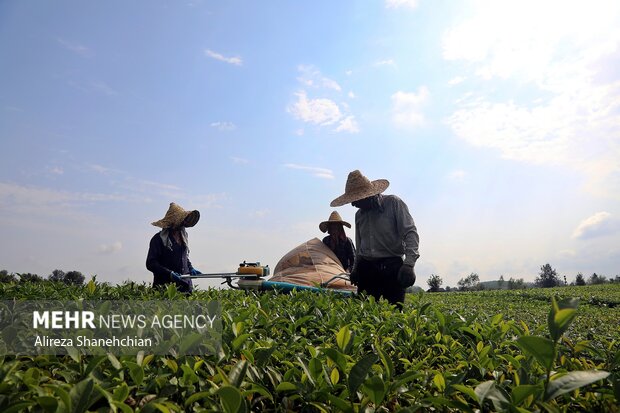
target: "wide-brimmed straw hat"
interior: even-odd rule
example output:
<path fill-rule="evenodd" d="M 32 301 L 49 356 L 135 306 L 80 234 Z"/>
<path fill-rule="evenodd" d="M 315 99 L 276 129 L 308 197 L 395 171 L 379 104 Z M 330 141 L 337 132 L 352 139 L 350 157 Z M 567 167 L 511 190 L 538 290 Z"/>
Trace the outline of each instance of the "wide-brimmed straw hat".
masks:
<path fill-rule="evenodd" d="M 163 218 L 152 223 L 152 225 L 163 228 L 180 227 L 193 227 L 198 222 L 200 215 L 199 211 L 195 210 L 191 211 L 187 211 L 175 203 L 171 202 L 168 210 Z"/>
<path fill-rule="evenodd" d="M 345 187 L 345 193 L 332 201 L 330 204 L 331 207 L 338 207 L 350 203 L 375 195 L 379 194 L 385 191 L 389 185 L 389 181 L 385 179 L 380 179 L 372 181 L 372 182 L 362 174 L 358 169 L 349 173 Z"/>
<path fill-rule="evenodd" d="M 343 220 L 337 211 L 333 211 L 330 215 L 327 221 L 324 221 L 319 224 L 319 229 L 324 233 L 326 232 L 330 223 L 339 223 L 351 229 L 351 225 L 347 222 Z"/>

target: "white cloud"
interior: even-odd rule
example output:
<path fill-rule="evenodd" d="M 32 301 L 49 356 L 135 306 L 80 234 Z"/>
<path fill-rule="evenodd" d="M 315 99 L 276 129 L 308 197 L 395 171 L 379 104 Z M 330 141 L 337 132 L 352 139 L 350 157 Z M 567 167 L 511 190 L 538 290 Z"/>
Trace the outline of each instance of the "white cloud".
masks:
<path fill-rule="evenodd" d="M 300 75 L 297 79 L 304 87 L 311 88 L 317 93 L 321 93 L 325 96 L 317 98 L 309 98 L 306 90 L 302 90 L 295 93 L 297 101 L 287 107 L 287 111 L 296 118 L 305 122 L 320 126 L 325 126 L 338 125 L 331 131 L 340 132 L 356 133 L 359 132 L 359 127 L 355 119 L 355 116 L 350 113 L 349 103 L 342 101 L 338 104 L 334 99 L 342 95 L 342 89 L 337 82 L 322 75 L 319 69 L 311 65 L 299 65 L 298 68 Z M 348 92 L 348 98 L 355 98 L 354 92 Z M 295 133 L 300 136 L 304 133 L 299 130 Z"/>
<path fill-rule="evenodd" d="M 92 57 L 94 54 L 92 50 L 87 47 L 77 43 L 67 41 L 61 38 L 57 38 L 58 43 L 62 45 L 66 49 L 83 57 Z"/>
<path fill-rule="evenodd" d="M 118 171 L 116 171 L 110 168 L 108 168 L 98 164 L 87 164 L 86 167 L 91 170 L 100 174 L 105 175 Z"/>
<path fill-rule="evenodd" d="M 359 128 L 354 116 L 347 116 L 347 117 L 340 121 L 339 125 L 338 126 L 335 130 L 337 132 L 342 132 L 357 133 L 359 132 Z"/>
<path fill-rule="evenodd" d="M 7 219 L 11 222 L 20 222 L 20 224 L 28 224 L 48 222 L 52 224 L 65 220 L 72 222 L 89 222 L 97 219 L 89 214 L 82 212 L 83 208 L 89 205 L 102 203 L 111 204 L 122 202 L 135 202 L 141 199 L 130 194 L 113 194 L 86 192 L 77 192 L 63 191 L 49 188 L 30 186 L 26 186 L 10 183 L 0 182 L 0 220 Z"/>
<path fill-rule="evenodd" d="M 464 180 L 466 176 L 466 172 L 463 170 L 462 170 L 458 169 L 460 170 L 455 170 L 449 173 L 448 178 L 451 180 L 455 181 L 460 182 Z"/>
<path fill-rule="evenodd" d="M 247 159 L 233 156 L 229 158 L 234 162 L 232 163 L 239 164 L 247 164 L 250 162 Z"/>
<path fill-rule="evenodd" d="M 617 221 L 613 219 L 610 213 L 603 211 L 595 214 L 587 218 L 580 223 L 573 233 L 572 238 L 577 239 L 589 239 L 611 234 L 618 231 L 619 226 Z"/>
<path fill-rule="evenodd" d="M 221 131 L 231 131 L 236 129 L 236 125 L 234 123 L 230 122 L 223 122 L 219 121 L 217 122 L 213 122 L 209 125 Z"/>
<path fill-rule="evenodd" d="M 266 209 L 263 209 L 254 211 L 250 214 L 251 217 L 256 218 L 264 218 L 268 215 L 270 214 L 270 210 Z"/>
<path fill-rule="evenodd" d="M 68 83 L 71 86 L 83 92 L 88 93 L 94 93 L 107 96 L 115 96 L 119 94 L 119 92 L 111 87 L 105 82 L 98 80 L 86 82 L 77 81 L 73 80 L 69 80 Z"/>
<path fill-rule="evenodd" d="M 396 9 L 397 8 L 404 7 L 414 9 L 418 6 L 419 0 L 385 0 L 385 4 L 387 8 L 392 8 Z"/>
<path fill-rule="evenodd" d="M 205 53 L 207 56 L 216 60 L 235 65 L 240 66 L 241 66 L 243 62 L 241 57 L 236 56 L 234 57 L 227 57 L 217 52 L 212 51 L 212 50 L 207 49 L 206 48 Z"/>
<path fill-rule="evenodd" d="M 421 86 L 416 93 L 411 93 L 400 91 L 396 92 L 391 96 L 393 107 L 393 114 L 392 119 L 396 125 L 404 127 L 415 127 L 423 125 L 425 122 L 425 117 L 421 110 L 428 100 L 430 94 L 426 86 Z"/>
<path fill-rule="evenodd" d="M 56 175 L 62 175 L 64 174 L 64 170 L 63 168 L 58 166 L 55 166 L 49 169 L 49 170 L 51 174 Z"/>
<path fill-rule="evenodd" d="M 394 60 L 392 59 L 387 59 L 383 60 L 375 62 L 374 66 L 396 66 L 396 64 Z"/>
<path fill-rule="evenodd" d="M 98 253 L 101 254 L 107 255 L 112 254 L 118 252 L 122 249 L 122 243 L 119 241 L 117 241 L 111 244 L 104 244 L 100 245 L 98 249 Z"/>
<path fill-rule="evenodd" d="M 351 91 L 349 92 L 348 93 L 348 97 L 351 99 L 355 99 L 356 97 L 355 93 Z"/>
<path fill-rule="evenodd" d="M 92 90 L 108 96 L 114 96 L 120 94 L 116 90 L 111 87 L 106 83 L 102 81 L 94 81 L 90 83 Z"/>
<path fill-rule="evenodd" d="M 330 125 L 335 123 L 342 118 L 342 114 L 337 104 L 333 101 L 327 98 L 309 99 L 308 98 L 305 91 L 300 91 L 295 94 L 297 97 L 297 101 L 287 109 L 293 116 L 305 122 L 312 123 L 318 125 Z"/>
<path fill-rule="evenodd" d="M 466 80 L 466 78 L 461 76 L 458 76 L 453 78 L 448 81 L 448 85 L 453 86 L 461 83 Z"/>
<path fill-rule="evenodd" d="M 296 164 L 288 163 L 284 165 L 284 167 L 292 169 L 302 170 L 310 172 L 314 176 L 321 178 L 328 179 L 334 179 L 334 175 L 332 170 L 324 168 L 305 166 Z"/>
<path fill-rule="evenodd" d="M 300 72 L 300 76 L 298 77 L 298 81 L 307 87 L 318 88 L 330 89 L 336 91 L 341 91 L 341 86 L 334 80 L 323 76 L 319 69 L 311 65 L 298 65 L 298 71 Z"/>
<path fill-rule="evenodd" d="M 473 73 L 492 87 L 493 95 L 484 93 L 485 87 L 480 87 L 472 94 L 457 101 L 457 109 L 446 120 L 457 136 L 476 146 L 496 148 L 503 157 L 528 162 L 564 165 L 579 170 L 588 177 L 587 190 L 609 196 L 620 193 L 620 166 L 617 161 L 620 155 L 620 75 L 613 69 L 620 54 L 620 3 L 616 1 L 571 2 L 553 1 L 538 2 L 527 0 L 517 3 L 478 1 L 472 17 L 447 31 L 443 40 L 444 59 L 464 61 Z M 502 99 L 497 86 L 507 90 L 509 95 L 531 96 L 530 100 Z"/>

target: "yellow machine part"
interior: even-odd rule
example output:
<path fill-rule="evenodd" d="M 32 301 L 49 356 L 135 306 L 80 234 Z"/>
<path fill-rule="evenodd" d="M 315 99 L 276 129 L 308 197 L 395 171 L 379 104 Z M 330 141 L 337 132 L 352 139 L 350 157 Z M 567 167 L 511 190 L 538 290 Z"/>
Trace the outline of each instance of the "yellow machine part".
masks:
<path fill-rule="evenodd" d="M 251 275 L 257 275 L 262 276 L 264 271 L 264 267 L 260 266 L 244 266 L 238 268 L 237 274 L 242 275 L 250 274 Z"/>

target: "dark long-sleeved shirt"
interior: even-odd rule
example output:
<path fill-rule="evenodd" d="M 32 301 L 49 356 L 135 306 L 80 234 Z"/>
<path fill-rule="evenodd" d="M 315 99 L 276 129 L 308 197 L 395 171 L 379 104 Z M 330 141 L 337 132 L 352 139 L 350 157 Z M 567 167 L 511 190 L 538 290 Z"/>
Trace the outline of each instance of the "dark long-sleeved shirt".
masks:
<path fill-rule="evenodd" d="M 406 204 L 398 197 L 394 195 L 379 195 L 377 206 L 369 210 L 359 209 L 356 213 L 355 219 L 356 225 L 356 236 L 357 256 L 371 260 L 382 258 L 405 256 L 404 264 L 414 265 L 419 256 L 419 238 L 415 224 Z"/>
<path fill-rule="evenodd" d="M 186 245 L 177 243 L 174 237 L 170 236 L 171 245 L 167 248 L 164 244 L 160 232 L 154 235 L 151 239 L 147 256 L 146 265 L 147 269 L 154 273 L 154 279 L 153 286 L 174 282 L 169 272 L 173 271 L 181 275 L 190 273 L 193 268 L 189 258 L 188 249 Z M 191 290 L 192 285 L 191 280 L 184 280 L 189 288 Z M 180 284 L 179 287 L 184 287 Z"/>
<path fill-rule="evenodd" d="M 351 239 L 347 237 L 346 240 L 338 240 L 335 246 L 335 249 L 332 249 L 332 245 L 331 240 L 333 236 L 329 235 L 323 239 L 323 243 L 327 246 L 333 251 L 340 261 L 344 269 L 349 272 L 352 270 L 355 259 L 355 248 Z"/>

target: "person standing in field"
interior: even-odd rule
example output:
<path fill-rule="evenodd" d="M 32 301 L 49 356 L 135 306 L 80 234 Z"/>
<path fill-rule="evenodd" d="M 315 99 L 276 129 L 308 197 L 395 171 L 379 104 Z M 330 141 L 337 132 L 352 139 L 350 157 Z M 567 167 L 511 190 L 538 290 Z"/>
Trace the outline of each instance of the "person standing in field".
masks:
<path fill-rule="evenodd" d="M 201 216 L 198 210 L 187 211 L 175 203 L 170 203 L 169 209 L 163 218 L 151 224 L 162 229 L 151 238 L 146 261 L 146 268 L 154 274 L 153 288 L 170 283 L 174 283 L 180 292 L 191 293 L 193 289 L 192 280 L 180 278 L 182 274 L 198 275 L 200 271 L 194 268 L 189 259 L 188 235 L 186 231 L 186 227 L 194 227 Z"/>
<path fill-rule="evenodd" d="M 355 248 L 352 240 L 346 236 L 344 226 L 351 228 L 350 224 L 342 219 L 340 215 L 337 211 L 333 211 L 330 215 L 327 221 L 323 221 L 319 225 L 320 232 L 326 233 L 330 234 L 323 238 L 323 243 L 331 249 L 340 261 L 346 272 L 350 272 L 352 270 L 355 258 Z"/>
<path fill-rule="evenodd" d="M 333 200 L 330 205 L 335 208 L 349 203 L 358 209 L 355 216 L 356 232 L 355 236 L 356 260 L 350 275 L 351 282 L 358 286 L 358 292 L 364 292 L 378 299 L 382 297 L 401 308 L 404 301 L 406 288 L 413 285 L 416 279 L 414 268 L 416 261 L 419 257 L 419 236 L 413 219 L 405 202 L 395 195 L 382 195 L 389 185 L 389 181 L 381 179 L 370 182 L 358 169 L 348 174 L 344 194 Z"/>

